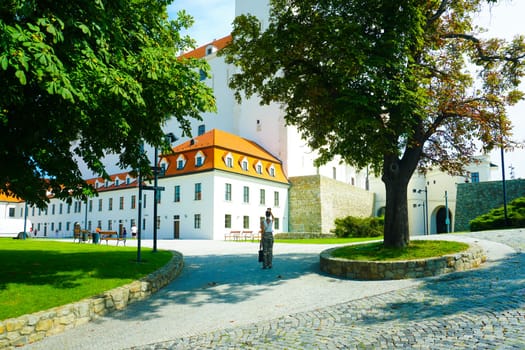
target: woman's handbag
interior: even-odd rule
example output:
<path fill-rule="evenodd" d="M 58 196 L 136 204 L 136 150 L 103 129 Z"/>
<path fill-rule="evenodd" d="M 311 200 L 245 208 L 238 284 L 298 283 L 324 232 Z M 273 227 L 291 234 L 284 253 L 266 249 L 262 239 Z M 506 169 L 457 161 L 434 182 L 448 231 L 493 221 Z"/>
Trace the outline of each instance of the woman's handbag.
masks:
<path fill-rule="evenodd" d="M 263 257 L 262 242 L 260 242 L 260 245 L 258 253 L 258 262 L 263 262 Z"/>

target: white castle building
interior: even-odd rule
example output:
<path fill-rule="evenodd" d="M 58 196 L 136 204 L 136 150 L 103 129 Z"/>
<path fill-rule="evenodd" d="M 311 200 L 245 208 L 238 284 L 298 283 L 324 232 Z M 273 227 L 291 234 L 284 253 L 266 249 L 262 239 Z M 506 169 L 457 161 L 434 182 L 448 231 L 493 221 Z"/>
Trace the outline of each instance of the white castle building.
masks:
<path fill-rule="evenodd" d="M 385 202 L 384 185 L 379 179 L 368 176 L 366 170 L 359 170 L 340 163 L 338 158 L 320 168 L 314 165 L 317 153 L 308 148 L 295 127 L 285 125 L 284 114 L 279 104 L 261 106 L 256 97 L 237 102 L 227 81 L 238 68 L 227 64 L 216 53 L 227 45 L 231 37 L 226 36 L 185 54 L 185 56 L 205 59 L 211 67 L 211 76 L 204 81 L 214 90 L 218 113 L 204 113 L 202 121 L 191 120 L 193 138 L 181 135 L 179 126 L 174 122 L 168 123 L 163 130 L 176 134 L 179 140 L 174 149 L 174 155 L 160 156 L 159 163 L 166 171 L 158 183 L 166 189 L 161 192 L 156 219 L 152 214 L 154 191 L 143 191 L 141 226 L 144 238 L 151 238 L 153 225 L 157 225 L 159 239 L 224 239 L 224 235 L 231 230 L 258 231 L 259 221 L 267 207 L 273 207 L 277 232 L 307 232 L 328 233 L 333 226 L 334 218 L 348 215 L 363 216 L 380 215 Z M 99 195 L 85 202 L 75 201 L 70 205 L 52 198 L 46 211 L 29 208 L 28 216 L 39 236 L 70 236 L 75 222 L 92 232 L 97 227 L 107 230 L 121 230 L 137 224 L 138 188 L 136 179 L 110 165 L 111 180 L 96 178 L 88 180 L 97 187 Z M 451 177 L 439 172 L 430 172 L 425 175 L 415 175 L 409 185 L 409 217 L 411 235 L 452 231 L 455 205 L 455 183 L 465 182 L 465 177 Z M 268 22 L 268 0 L 241 1 L 236 0 L 236 15 L 247 13 L 257 15 L 265 27 Z M 484 157 L 481 163 L 470 169 L 469 182 L 490 180 L 491 165 Z M 150 147 L 148 154 L 154 154 Z"/>

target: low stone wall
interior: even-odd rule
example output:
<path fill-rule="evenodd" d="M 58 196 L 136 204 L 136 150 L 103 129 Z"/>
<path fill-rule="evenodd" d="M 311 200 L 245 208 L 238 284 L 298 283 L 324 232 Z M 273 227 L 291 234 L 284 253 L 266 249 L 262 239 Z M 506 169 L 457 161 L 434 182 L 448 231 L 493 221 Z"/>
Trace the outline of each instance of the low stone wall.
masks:
<path fill-rule="evenodd" d="M 128 305 L 137 301 L 145 299 L 169 283 L 179 275 L 183 267 L 183 255 L 178 252 L 173 252 L 173 258 L 161 269 L 139 280 L 103 293 L 103 294 L 89 298 L 70 304 L 57 307 L 47 310 L 6 320 L 0 321 L 0 349 L 10 349 L 41 340 L 46 337 L 57 334 L 89 322 L 110 312 L 123 309 Z"/>
<path fill-rule="evenodd" d="M 469 248 L 462 252 L 435 258 L 414 260 L 383 262 L 350 260 L 332 257 L 331 254 L 336 248 L 329 249 L 322 252 L 320 256 L 320 267 L 323 272 L 345 278 L 363 280 L 386 280 L 416 278 L 434 276 L 454 272 L 467 270 L 478 267 L 487 260 L 485 253 L 481 247 L 471 243 Z"/>

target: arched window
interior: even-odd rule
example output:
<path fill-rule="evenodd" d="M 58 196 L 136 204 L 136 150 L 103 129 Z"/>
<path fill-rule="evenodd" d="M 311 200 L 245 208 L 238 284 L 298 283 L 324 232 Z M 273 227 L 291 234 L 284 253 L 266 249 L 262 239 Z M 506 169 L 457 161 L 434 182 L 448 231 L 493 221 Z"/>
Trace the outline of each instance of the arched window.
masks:
<path fill-rule="evenodd" d="M 185 157 L 183 155 L 179 155 L 179 157 L 177 159 L 177 170 L 181 170 L 185 167 L 186 161 Z"/>
<path fill-rule="evenodd" d="M 205 160 L 205 156 L 203 152 L 201 151 L 199 151 L 195 156 L 195 166 L 198 167 L 202 166 L 203 165 Z"/>

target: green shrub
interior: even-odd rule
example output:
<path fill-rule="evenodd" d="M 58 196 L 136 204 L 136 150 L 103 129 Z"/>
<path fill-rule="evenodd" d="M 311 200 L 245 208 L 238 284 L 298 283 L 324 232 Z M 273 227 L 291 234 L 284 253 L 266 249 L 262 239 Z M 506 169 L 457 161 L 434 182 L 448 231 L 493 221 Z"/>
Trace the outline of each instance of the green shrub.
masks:
<path fill-rule="evenodd" d="M 479 216 L 476 218 L 470 221 L 470 231 L 477 231 L 510 228 L 518 228 L 525 227 L 525 197 L 520 197 L 507 204 L 507 212 L 508 224 L 506 224 L 504 210 L 503 206 L 498 208 L 493 209 L 487 213 Z"/>
<path fill-rule="evenodd" d="M 346 238 L 351 237 L 377 237 L 383 234 L 384 221 L 384 217 L 374 217 L 360 218 L 350 216 L 343 218 L 339 218 L 335 220 L 335 229 L 331 231 L 338 237 Z"/>

